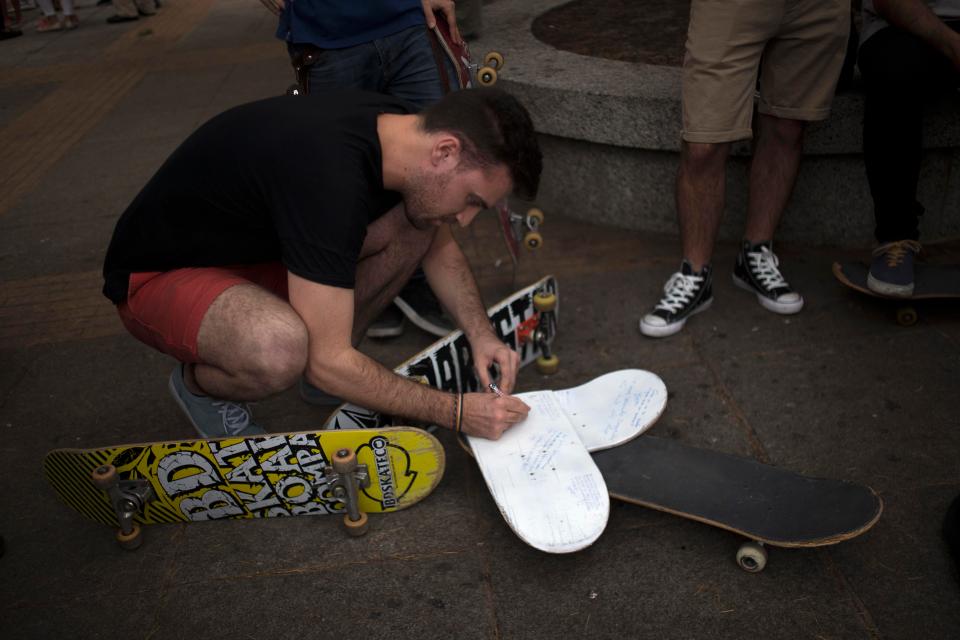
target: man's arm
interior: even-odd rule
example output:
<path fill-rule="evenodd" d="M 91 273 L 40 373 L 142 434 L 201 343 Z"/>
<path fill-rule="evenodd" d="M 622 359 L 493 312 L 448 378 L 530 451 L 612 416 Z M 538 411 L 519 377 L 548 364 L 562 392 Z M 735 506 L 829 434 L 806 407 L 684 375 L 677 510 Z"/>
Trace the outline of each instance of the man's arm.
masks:
<path fill-rule="evenodd" d="M 945 55 L 959 71 L 960 69 L 960 34 L 952 30 L 937 16 L 933 12 L 923 0 L 874 0 L 874 10 L 892 25 L 915 35 L 919 37 Z"/>
<path fill-rule="evenodd" d="M 452 0 L 420 0 L 423 10 L 427 27 L 431 29 L 435 27 L 436 23 L 435 12 L 442 13 L 450 29 L 451 36 L 455 44 L 463 44 L 463 40 L 457 24 L 455 8 L 455 2 Z"/>
<path fill-rule="evenodd" d="M 305 374 L 309 382 L 327 392 L 364 407 L 393 415 L 402 416 L 449 427 L 453 426 L 456 415 L 456 398 L 452 395 L 400 377 L 355 349 L 350 341 L 354 312 L 354 298 L 352 290 L 318 284 L 288 273 L 289 301 L 306 325 L 309 336 L 309 357 Z M 522 405 L 521 401 L 511 398 L 496 398 L 490 394 L 466 394 L 470 396 L 490 396 L 490 401 L 472 397 L 469 410 L 464 406 L 462 428 L 465 433 L 495 439 L 511 425 L 523 419 L 526 414 L 504 400 L 511 400 Z"/>
<path fill-rule="evenodd" d="M 514 388 L 519 365 L 519 355 L 497 338 L 484 308 L 480 294 L 466 258 L 453 236 L 449 225 L 443 225 L 438 231 L 430 248 L 422 262 L 422 267 L 433 290 L 470 342 L 479 379 L 485 388 L 491 380 L 488 371 L 491 364 L 496 363 L 500 368 L 502 389 L 509 394 Z"/>

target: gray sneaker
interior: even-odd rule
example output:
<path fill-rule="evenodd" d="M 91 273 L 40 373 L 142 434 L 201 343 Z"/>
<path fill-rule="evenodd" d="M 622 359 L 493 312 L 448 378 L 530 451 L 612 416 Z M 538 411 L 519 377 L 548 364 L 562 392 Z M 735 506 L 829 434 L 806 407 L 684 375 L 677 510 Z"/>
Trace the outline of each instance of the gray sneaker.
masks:
<path fill-rule="evenodd" d="M 204 438 L 215 438 L 259 435 L 267 432 L 252 421 L 252 415 L 248 404 L 213 399 L 208 396 L 196 396 L 186 388 L 183 376 L 183 369 L 185 365 L 181 364 L 174 369 L 169 380 L 169 388 L 175 400 L 198 433 Z"/>

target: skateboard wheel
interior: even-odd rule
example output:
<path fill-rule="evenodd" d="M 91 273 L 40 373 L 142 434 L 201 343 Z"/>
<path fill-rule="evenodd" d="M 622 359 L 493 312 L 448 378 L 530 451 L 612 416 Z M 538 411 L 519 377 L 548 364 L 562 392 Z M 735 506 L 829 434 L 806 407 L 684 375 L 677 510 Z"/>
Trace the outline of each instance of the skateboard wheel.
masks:
<path fill-rule="evenodd" d="M 497 82 L 498 76 L 496 69 L 487 66 L 483 66 L 477 72 L 477 80 L 480 85 L 484 87 L 488 87 L 493 85 Z"/>
<path fill-rule="evenodd" d="M 124 534 L 122 530 L 118 530 L 116 534 L 116 540 L 121 547 L 126 550 L 134 550 L 140 547 L 143 541 L 142 530 L 139 524 L 135 522 L 132 525 L 132 531 L 128 534 Z"/>
<path fill-rule="evenodd" d="M 523 241 L 525 246 L 529 250 L 535 250 L 541 247 L 543 241 L 541 234 L 535 231 L 532 231 L 525 234 Z"/>
<path fill-rule="evenodd" d="M 95 468 L 91 473 L 91 478 L 94 485 L 101 490 L 107 491 L 117 483 L 117 471 L 114 465 L 108 464 Z"/>
<path fill-rule="evenodd" d="M 736 555 L 736 559 L 739 566 L 747 572 L 756 573 L 761 571 L 765 568 L 767 561 L 767 553 L 764 547 L 759 542 L 746 542 L 741 545 Z"/>
<path fill-rule="evenodd" d="M 351 472 L 357 467 L 357 461 L 355 452 L 350 449 L 341 449 L 336 452 L 333 459 L 333 467 L 335 472 L 339 474 L 346 474 Z"/>
<path fill-rule="evenodd" d="M 500 70 L 504 65 L 504 58 L 498 51 L 491 51 L 486 54 L 483 61 L 484 66 L 491 67 L 496 70 Z"/>
<path fill-rule="evenodd" d="M 555 354 L 548 357 L 541 356 L 537 358 L 536 365 L 539 372 L 544 375 L 552 375 L 559 369 L 559 359 Z"/>
<path fill-rule="evenodd" d="M 898 309 L 896 316 L 897 323 L 902 326 L 911 326 L 917 323 L 918 317 L 916 310 L 912 307 L 905 307 Z"/>
<path fill-rule="evenodd" d="M 534 296 L 533 301 L 535 309 L 540 312 L 549 312 L 554 310 L 556 306 L 557 298 L 555 294 L 547 292 L 547 293 L 538 292 Z"/>
<path fill-rule="evenodd" d="M 348 534 L 352 537 L 358 537 L 367 533 L 368 527 L 368 517 L 366 513 L 361 511 L 357 520 L 351 520 L 349 514 L 345 515 L 343 520 L 344 526 Z"/>
<path fill-rule="evenodd" d="M 534 221 L 534 225 L 538 226 L 543 223 L 544 219 L 544 214 L 541 209 L 535 208 L 531 208 L 527 213 L 527 218 L 532 221 Z"/>

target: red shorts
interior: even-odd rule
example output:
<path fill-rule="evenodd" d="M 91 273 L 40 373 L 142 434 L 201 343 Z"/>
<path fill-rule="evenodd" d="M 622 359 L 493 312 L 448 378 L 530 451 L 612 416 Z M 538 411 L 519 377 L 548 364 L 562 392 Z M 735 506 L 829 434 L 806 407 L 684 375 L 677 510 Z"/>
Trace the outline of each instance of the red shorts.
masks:
<path fill-rule="evenodd" d="M 131 274 L 127 300 L 118 306 L 119 317 L 130 333 L 144 343 L 183 362 L 201 362 L 197 342 L 200 325 L 213 301 L 229 287 L 240 284 L 256 284 L 287 300 L 287 269 L 279 262 L 264 264 L 201 268 L 186 268 L 163 272 L 143 272 Z"/>

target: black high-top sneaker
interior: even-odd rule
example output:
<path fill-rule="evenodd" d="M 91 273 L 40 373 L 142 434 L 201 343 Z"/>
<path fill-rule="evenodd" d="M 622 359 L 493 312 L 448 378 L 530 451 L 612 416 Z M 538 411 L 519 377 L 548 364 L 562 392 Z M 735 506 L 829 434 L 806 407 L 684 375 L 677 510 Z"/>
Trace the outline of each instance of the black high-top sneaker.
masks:
<path fill-rule="evenodd" d="M 802 309 L 804 301 L 801 295 L 790 287 L 779 270 L 779 260 L 771 250 L 772 243 L 766 242 L 754 245 L 745 239 L 737 256 L 733 277 L 734 285 L 756 294 L 759 303 L 766 309 L 781 314 L 794 314 Z"/>
<path fill-rule="evenodd" d="M 708 309 L 712 302 L 712 273 L 710 265 L 705 265 L 700 272 L 694 272 L 690 263 L 685 259 L 681 266 L 681 270 L 670 277 L 664 287 L 664 296 L 650 313 L 640 319 L 640 332 L 648 337 L 665 337 L 679 332 L 683 327 L 687 319 L 692 315 Z"/>

